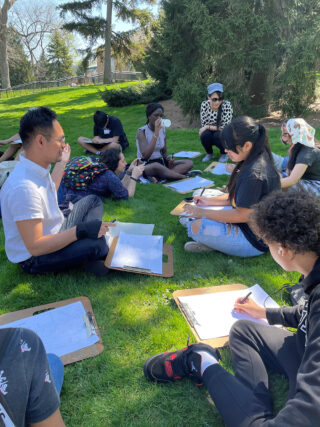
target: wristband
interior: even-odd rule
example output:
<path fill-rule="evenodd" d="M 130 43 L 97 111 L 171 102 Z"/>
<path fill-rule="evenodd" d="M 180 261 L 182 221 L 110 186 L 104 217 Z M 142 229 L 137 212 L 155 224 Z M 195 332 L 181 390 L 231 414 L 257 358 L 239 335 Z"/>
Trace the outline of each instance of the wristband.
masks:
<path fill-rule="evenodd" d="M 96 154 L 96 155 L 100 155 L 101 153 L 101 151 L 97 151 Z"/>
<path fill-rule="evenodd" d="M 134 181 L 138 182 L 138 179 L 131 176 L 130 175 L 130 179 L 134 180 Z"/>
<path fill-rule="evenodd" d="M 98 236 L 102 221 L 100 220 L 91 220 L 93 221 L 83 222 L 81 223 L 76 226 L 76 234 L 77 240 L 80 240 L 85 238 L 89 238 L 96 239 Z"/>

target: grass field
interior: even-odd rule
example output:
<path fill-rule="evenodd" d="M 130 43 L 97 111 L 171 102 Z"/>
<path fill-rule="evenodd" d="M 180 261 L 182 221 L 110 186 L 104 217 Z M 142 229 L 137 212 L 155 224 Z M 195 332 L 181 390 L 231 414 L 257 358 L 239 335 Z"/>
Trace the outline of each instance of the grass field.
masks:
<path fill-rule="evenodd" d="M 159 185 L 137 185 L 136 197 L 127 201 L 104 200 L 104 220 L 116 218 L 121 221 L 155 223 L 155 234 L 163 235 L 165 241 L 174 246 L 174 277 L 170 279 L 157 278 L 150 276 L 113 272 L 106 278 L 95 278 L 78 271 L 71 271 L 62 275 L 29 276 L 23 273 L 18 266 L 9 263 L 5 255 L 3 229 L 0 233 L 1 244 L 0 289 L 0 314 L 54 301 L 85 295 L 90 298 L 102 336 L 105 348 L 101 355 L 66 367 L 64 384 L 61 396 L 61 410 L 67 426 L 222 426 L 223 422 L 214 406 L 209 402 L 207 391 L 188 381 L 162 386 L 150 383 L 143 376 L 142 366 L 147 357 L 161 351 L 179 348 L 186 345 L 189 329 L 172 299 L 172 292 L 179 289 L 235 283 L 242 283 L 249 286 L 258 283 L 268 292 L 273 292 L 286 282 L 297 281 L 298 274 L 285 272 L 274 262 L 269 254 L 251 259 L 236 258 L 217 253 L 191 255 L 184 252 L 183 245 L 187 240 L 186 231 L 169 212 L 181 201 L 182 196 Z M 20 118 L 30 107 L 44 105 L 57 111 L 73 156 L 83 153 L 76 141 L 78 136 L 92 136 L 93 124 L 92 117 L 95 109 L 101 109 L 121 119 L 131 145 L 125 152 L 126 160 L 131 161 L 136 155 L 135 136 L 138 127 L 145 123 L 145 106 L 141 105 L 114 109 L 108 108 L 97 94 L 98 87 L 90 86 L 79 88 L 67 88 L 6 100 L 0 100 L 0 138 L 9 137 L 17 131 Z M 181 150 L 198 150 L 200 146 L 197 130 L 168 130 L 168 153 Z M 278 376 L 272 376 L 276 411 L 284 404 L 286 397 L 286 381 Z M 274 129 L 269 131 L 272 150 L 283 155 L 286 151 L 279 140 L 280 130 Z M 223 351 L 223 364 L 228 370 L 232 370 L 228 349 Z M 215 183 L 220 185 L 226 182 L 225 177 L 215 177 Z M 204 169 L 200 156 L 195 162 L 195 167 Z M 281 304 L 281 295 L 274 298 Z M 205 177 L 212 178 L 212 174 L 204 174 Z"/>

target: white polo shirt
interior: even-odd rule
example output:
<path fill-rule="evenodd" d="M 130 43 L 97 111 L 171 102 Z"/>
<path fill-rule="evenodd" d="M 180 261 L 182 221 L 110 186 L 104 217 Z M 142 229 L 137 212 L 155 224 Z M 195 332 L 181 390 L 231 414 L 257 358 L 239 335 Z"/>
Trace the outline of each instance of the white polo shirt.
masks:
<path fill-rule="evenodd" d="M 16 263 L 24 261 L 32 256 L 27 249 L 23 241 L 16 225 L 17 221 L 33 219 L 37 218 L 42 219 L 43 229 L 43 235 L 49 235 L 58 233 L 64 220 L 63 215 L 58 206 L 56 189 L 50 174 L 50 166 L 46 169 L 26 158 L 20 153 L 20 160 L 12 172 L 7 179 L 1 190 L 0 196 L 2 217 L 5 236 L 5 250 L 8 258 L 11 262 Z"/>

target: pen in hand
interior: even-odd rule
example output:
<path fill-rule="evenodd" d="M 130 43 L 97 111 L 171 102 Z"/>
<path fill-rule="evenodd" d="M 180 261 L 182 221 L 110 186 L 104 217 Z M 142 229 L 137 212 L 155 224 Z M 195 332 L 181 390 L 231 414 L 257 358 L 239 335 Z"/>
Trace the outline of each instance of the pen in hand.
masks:
<path fill-rule="evenodd" d="M 249 297 L 252 293 L 251 290 L 246 296 L 239 301 L 239 304 L 243 304 Z"/>
<path fill-rule="evenodd" d="M 199 199 L 196 199 L 198 200 L 194 203 L 197 205 L 199 201 L 205 190 L 205 188 L 203 188 L 200 194 Z"/>

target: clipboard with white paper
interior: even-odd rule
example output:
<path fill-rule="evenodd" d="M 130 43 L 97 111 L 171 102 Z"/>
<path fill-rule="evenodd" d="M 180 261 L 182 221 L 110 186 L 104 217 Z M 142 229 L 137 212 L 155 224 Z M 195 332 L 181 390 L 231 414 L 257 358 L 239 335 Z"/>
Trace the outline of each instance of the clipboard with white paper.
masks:
<path fill-rule="evenodd" d="M 186 308 L 191 313 L 193 313 L 193 325 L 201 340 L 222 337 L 228 335 L 233 324 L 240 319 L 245 319 L 253 321 L 260 324 L 268 325 L 266 319 L 257 319 L 245 313 L 234 312 L 234 304 L 237 299 L 245 296 L 250 291 L 253 293 L 249 296 L 259 305 L 264 307 L 264 301 L 267 301 L 265 307 L 279 307 L 277 303 L 270 297 L 265 292 L 260 286 L 256 284 L 246 290 L 238 290 L 227 292 L 223 292 L 207 295 L 201 295 L 183 296 L 179 297 L 180 304 Z"/>
<path fill-rule="evenodd" d="M 120 232 L 124 232 L 128 234 L 148 235 L 152 235 L 153 233 L 154 228 L 154 224 L 133 223 L 129 223 L 117 221 L 115 223 L 115 227 L 110 227 L 106 235 L 107 242 L 109 247 L 111 246 L 112 242 L 115 237 L 119 236 Z"/>
<path fill-rule="evenodd" d="M 200 152 L 190 151 L 181 151 L 179 152 L 174 154 L 173 158 L 194 158 L 198 157 L 201 153 Z"/>
<path fill-rule="evenodd" d="M 144 235 L 136 235 L 120 232 L 116 249 L 111 263 L 111 267 L 141 269 L 141 270 L 150 271 L 151 273 L 162 274 L 162 256 L 163 238 L 162 236 Z"/>
<path fill-rule="evenodd" d="M 55 353 L 60 357 L 65 365 L 71 363 L 100 354 L 103 350 L 103 344 L 90 301 L 87 297 L 79 297 L 71 299 L 55 302 L 4 314 L 0 316 L 0 328 L 15 327 L 29 328 L 39 335 L 45 347 L 47 353 Z M 88 323 L 90 327 L 90 331 L 88 331 Z"/>
<path fill-rule="evenodd" d="M 119 235 L 114 238 L 105 261 L 106 267 L 112 269 L 134 273 L 168 277 L 173 277 L 173 249 L 171 245 L 163 244 L 163 236 L 141 235 L 127 234 L 121 231 Z"/>
<path fill-rule="evenodd" d="M 231 173 L 227 170 L 226 165 L 226 163 L 222 163 L 220 162 L 212 169 L 211 173 L 217 175 L 231 175 Z"/>
<path fill-rule="evenodd" d="M 186 179 L 167 184 L 163 184 L 164 186 L 180 193 L 186 193 L 190 192 L 195 189 L 200 188 L 206 188 L 210 187 L 214 185 L 214 182 L 210 180 L 197 176 L 195 177 Z"/>

